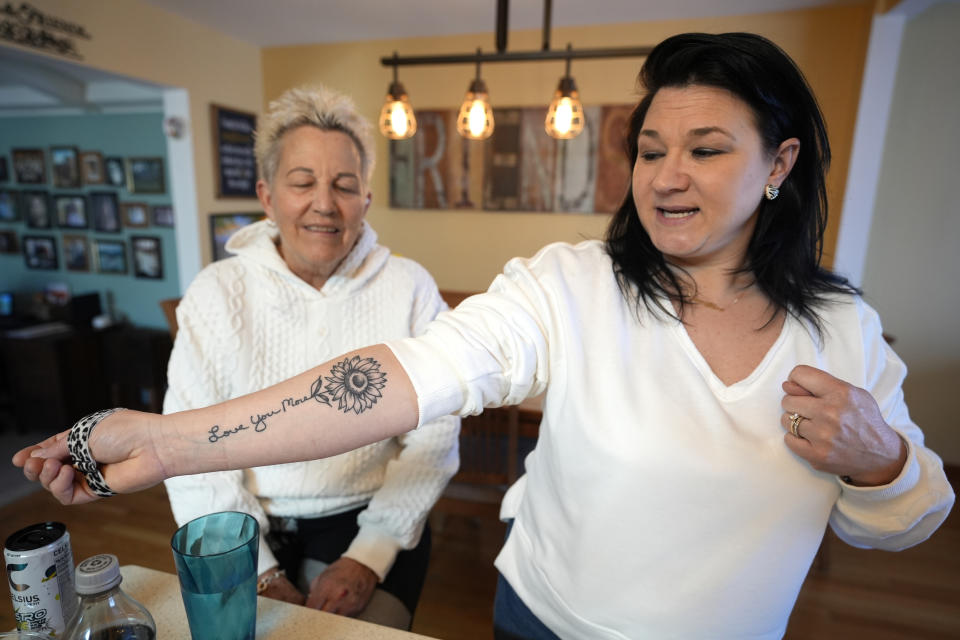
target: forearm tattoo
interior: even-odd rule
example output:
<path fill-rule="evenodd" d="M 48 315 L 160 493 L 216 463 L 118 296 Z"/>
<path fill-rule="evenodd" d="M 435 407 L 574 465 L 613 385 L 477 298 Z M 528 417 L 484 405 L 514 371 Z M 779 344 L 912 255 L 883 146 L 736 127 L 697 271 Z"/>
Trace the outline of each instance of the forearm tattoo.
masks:
<path fill-rule="evenodd" d="M 332 408 L 335 401 L 336 408 L 344 413 L 353 412 L 358 415 L 373 407 L 382 396 L 381 390 L 385 387 L 387 380 L 386 372 L 381 371 L 380 363 L 369 357 L 354 356 L 343 360 L 333 366 L 328 376 L 319 376 L 311 385 L 308 393 L 301 397 L 284 398 L 278 406 L 263 413 L 256 413 L 250 416 L 249 423 L 242 423 L 232 428 L 225 428 L 215 424 L 208 431 L 208 441 L 214 443 L 241 432 L 251 430 L 258 433 L 268 430 L 268 419 L 313 400 Z"/>

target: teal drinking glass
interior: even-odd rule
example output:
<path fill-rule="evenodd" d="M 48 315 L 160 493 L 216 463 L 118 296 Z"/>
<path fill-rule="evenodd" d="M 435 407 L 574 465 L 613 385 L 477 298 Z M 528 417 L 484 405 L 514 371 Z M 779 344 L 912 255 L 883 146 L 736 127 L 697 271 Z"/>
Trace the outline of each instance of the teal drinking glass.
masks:
<path fill-rule="evenodd" d="M 175 532 L 171 542 L 192 640 L 254 640 L 256 620 L 257 598 L 256 594 L 259 527 L 255 517 L 239 512 L 219 512 L 200 517 L 189 522 Z"/>

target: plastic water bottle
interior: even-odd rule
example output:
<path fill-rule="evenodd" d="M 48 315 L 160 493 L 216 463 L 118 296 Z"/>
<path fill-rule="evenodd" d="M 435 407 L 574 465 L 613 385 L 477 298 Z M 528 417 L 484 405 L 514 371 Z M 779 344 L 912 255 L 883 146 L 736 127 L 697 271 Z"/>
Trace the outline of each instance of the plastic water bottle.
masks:
<path fill-rule="evenodd" d="M 64 636 L 65 640 L 156 640 L 156 625 L 151 615 L 145 607 L 125 593 L 120 587 L 122 579 L 118 558 L 111 554 L 100 554 L 85 560 L 76 567 L 76 591 L 80 599 L 79 608 L 67 627 Z"/>

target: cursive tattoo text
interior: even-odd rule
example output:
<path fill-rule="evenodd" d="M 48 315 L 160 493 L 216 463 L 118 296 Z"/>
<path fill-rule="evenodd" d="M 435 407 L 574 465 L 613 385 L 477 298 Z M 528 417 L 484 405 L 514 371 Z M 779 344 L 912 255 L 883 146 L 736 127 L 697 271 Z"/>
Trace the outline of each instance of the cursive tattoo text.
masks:
<path fill-rule="evenodd" d="M 208 439 L 211 443 L 215 443 L 221 439 L 226 438 L 240 431 L 249 429 L 246 425 L 241 424 L 233 429 L 228 429 L 221 432 L 219 425 L 215 425 L 208 430 L 209 435 Z"/>
<path fill-rule="evenodd" d="M 312 383 L 308 394 L 301 397 L 289 397 L 282 400 L 279 406 L 261 413 L 257 412 L 251 415 L 248 424 L 241 424 L 231 429 L 224 429 L 219 425 L 212 426 L 208 431 L 208 442 L 215 443 L 239 432 L 252 429 L 255 433 L 262 433 L 268 429 L 268 420 L 280 414 L 313 400 L 332 408 L 332 401 L 337 401 L 337 408 L 344 413 L 353 412 L 358 415 L 374 406 L 382 396 L 382 389 L 386 386 L 387 377 L 385 372 L 381 371 L 379 362 L 369 357 L 354 356 L 343 360 L 332 367 L 329 377 L 320 376 Z"/>

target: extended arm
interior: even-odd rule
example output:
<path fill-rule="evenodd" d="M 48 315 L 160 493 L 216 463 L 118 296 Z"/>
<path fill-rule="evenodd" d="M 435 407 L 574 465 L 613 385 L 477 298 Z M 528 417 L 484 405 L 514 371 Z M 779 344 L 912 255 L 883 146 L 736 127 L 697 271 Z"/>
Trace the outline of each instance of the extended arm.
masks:
<path fill-rule="evenodd" d="M 512 404 L 545 390 L 549 374 L 546 334 L 549 317 L 556 312 L 530 264 L 535 261 L 512 260 L 487 294 L 462 303 L 455 312 L 439 316 L 424 336 L 368 347 L 334 359 L 276 386 L 211 407 L 163 416 L 127 411 L 111 415 L 94 430 L 91 440 L 92 455 L 104 467 L 105 481 L 117 492 L 134 492 L 173 476 L 322 458 L 403 433 L 421 424 L 448 414 L 473 415 L 488 407 Z M 39 481 L 64 504 L 90 502 L 96 497 L 83 482 L 74 478 L 72 466 L 63 467 L 67 454 L 65 432 L 15 454 L 13 463 L 24 467 L 25 476 Z M 367 382 L 363 375 L 355 380 L 345 375 L 345 367 L 361 361 L 371 374 L 377 374 L 375 387 L 361 394 L 345 392 Z"/>
<path fill-rule="evenodd" d="M 94 458 L 99 462 L 107 484 L 119 494 L 141 490 L 174 476 L 315 459 L 335 455 L 416 428 L 419 415 L 416 397 L 411 381 L 391 351 L 385 345 L 376 345 L 340 356 L 293 378 L 260 391 L 205 408 L 161 416 L 126 410 L 112 415 L 96 426 L 89 441 Z M 84 481 L 67 464 L 66 431 L 17 453 L 13 460 L 31 480 L 38 480 L 64 504 L 80 504 L 96 498 Z"/>

